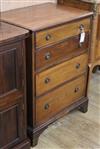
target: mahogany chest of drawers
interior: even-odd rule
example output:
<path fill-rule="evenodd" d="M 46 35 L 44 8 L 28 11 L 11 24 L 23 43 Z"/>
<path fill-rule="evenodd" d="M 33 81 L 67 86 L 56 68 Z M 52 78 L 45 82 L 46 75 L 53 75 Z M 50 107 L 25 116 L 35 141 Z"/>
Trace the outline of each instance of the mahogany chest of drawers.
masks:
<path fill-rule="evenodd" d="M 28 49 L 26 54 L 27 58 L 26 60 L 27 66 L 27 100 L 28 122 L 28 134 L 31 139 L 32 145 L 34 147 L 37 143 L 39 135 L 47 128 L 49 124 L 50 124 L 70 111 L 76 108 L 83 112 L 87 112 L 88 104 L 87 90 L 88 82 L 88 55 L 90 49 L 91 31 L 91 22 L 93 13 L 86 11 L 70 7 L 60 6 L 53 4 L 48 3 L 48 4 L 39 5 L 11 11 L 2 14 L 2 19 L 17 25 L 21 26 L 30 30 L 31 37 L 27 40 L 26 44 Z M 86 33 L 84 37 L 82 37 L 82 33 Z M 26 18 L 23 20 L 20 18 Z M 17 14 L 15 19 L 15 14 Z M 24 13 L 26 10 L 26 14 Z"/>
<path fill-rule="evenodd" d="M 41 132 L 42 131 L 51 123 L 65 114 L 74 108 L 79 108 L 82 112 L 86 112 L 87 111 L 88 103 L 87 93 L 88 77 L 88 54 L 90 37 L 91 31 L 90 27 L 91 21 L 90 17 L 86 17 L 88 18 L 82 18 L 78 20 L 77 19 L 74 21 L 70 23 L 61 24 L 55 27 L 52 27 L 48 29 L 44 29 L 40 31 L 36 31 L 33 35 L 32 42 L 33 40 L 34 47 L 32 55 L 33 64 L 34 64 L 32 72 L 33 74 L 33 94 L 33 119 L 33 127 L 35 127 L 33 130 L 33 135 L 32 144 L 33 146 L 37 144 L 37 140 Z M 86 37 L 84 42 L 80 45 L 81 26 L 84 26 L 84 29 L 86 33 Z M 29 127 L 29 132 L 31 132 L 30 129 Z"/>
<path fill-rule="evenodd" d="M 27 138 L 27 134 L 26 129 L 27 125 L 25 124 L 27 123 L 26 118 L 26 80 L 25 73 L 26 75 L 25 62 L 25 40 L 28 36 L 28 31 L 24 29 L 7 24 L 3 22 L 0 22 L 0 149 L 9 149 L 13 148 L 28 149 L 30 148 L 30 144 Z"/>

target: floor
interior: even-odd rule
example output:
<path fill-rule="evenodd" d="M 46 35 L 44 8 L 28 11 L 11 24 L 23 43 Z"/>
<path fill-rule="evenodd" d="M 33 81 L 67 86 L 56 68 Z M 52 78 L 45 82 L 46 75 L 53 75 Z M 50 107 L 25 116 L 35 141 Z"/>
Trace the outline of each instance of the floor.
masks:
<path fill-rule="evenodd" d="M 89 105 L 89 109 L 87 113 L 85 114 L 82 113 L 78 111 L 77 110 L 70 113 L 66 116 L 62 118 L 55 123 L 51 125 L 48 129 L 44 131 L 44 133 L 40 136 L 38 145 L 33 149 L 100 149 L 100 72 L 96 72 L 98 73 L 92 75 L 92 78 L 90 83 L 89 92 L 89 98 L 90 100 Z"/>

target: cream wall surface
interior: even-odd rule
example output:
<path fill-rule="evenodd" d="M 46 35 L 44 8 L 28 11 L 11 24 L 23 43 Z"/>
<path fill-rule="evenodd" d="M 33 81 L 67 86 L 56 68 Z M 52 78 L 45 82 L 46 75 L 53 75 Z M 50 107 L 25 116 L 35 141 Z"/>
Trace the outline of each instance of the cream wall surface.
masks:
<path fill-rule="evenodd" d="M 13 9 L 18 8 L 29 6 L 37 4 L 49 2 L 53 2 L 53 3 L 57 1 L 55 0 L 0 0 L 0 9 L 1 11 L 5 11 Z"/>

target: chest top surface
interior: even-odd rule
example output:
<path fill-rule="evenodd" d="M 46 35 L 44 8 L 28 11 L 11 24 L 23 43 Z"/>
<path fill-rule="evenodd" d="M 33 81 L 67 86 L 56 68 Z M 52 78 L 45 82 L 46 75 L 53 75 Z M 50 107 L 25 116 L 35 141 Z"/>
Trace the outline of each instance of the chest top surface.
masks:
<path fill-rule="evenodd" d="M 63 23 L 72 21 L 76 19 L 79 19 L 83 17 L 86 17 L 92 14 L 92 12 L 87 12 L 89 11 L 82 10 L 75 8 L 63 6 L 51 3 L 44 3 L 46 4 L 37 5 L 23 8 L 14 10 L 6 11 L 8 12 L 3 12 L 1 15 L 2 20 L 5 20 L 21 26 L 25 28 L 29 29 L 33 31 L 40 30 L 46 28 Z"/>
<path fill-rule="evenodd" d="M 20 37 L 22 38 L 23 37 L 27 34 L 28 34 L 28 30 L 18 27 L 17 27 L 13 25 L 7 24 L 9 23 L 0 22 L 0 44 L 7 41 L 11 40 L 17 37 L 21 38 Z"/>

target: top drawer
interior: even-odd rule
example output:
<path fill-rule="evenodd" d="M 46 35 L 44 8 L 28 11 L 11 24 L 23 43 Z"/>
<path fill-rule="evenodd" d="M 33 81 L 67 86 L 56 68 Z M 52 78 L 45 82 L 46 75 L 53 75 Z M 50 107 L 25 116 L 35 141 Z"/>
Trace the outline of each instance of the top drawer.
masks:
<path fill-rule="evenodd" d="M 85 32 L 89 31 L 90 27 L 90 18 L 85 18 L 87 19 L 83 19 L 79 21 L 73 22 L 75 23 L 71 23 L 64 25 L 62 25 L 58 27 L 55 27 L 51 29 L 49 29 L 42 31 L 36 33 L 36 47 L 38 48 L 46 46 L 50 44 L 53 44 L 60 41 L 70 37 L 73 36 L 80 34 L 81 30 L 81 28 L 80 30 L 81 25 L 85 27 L 84 28 Z"/>

